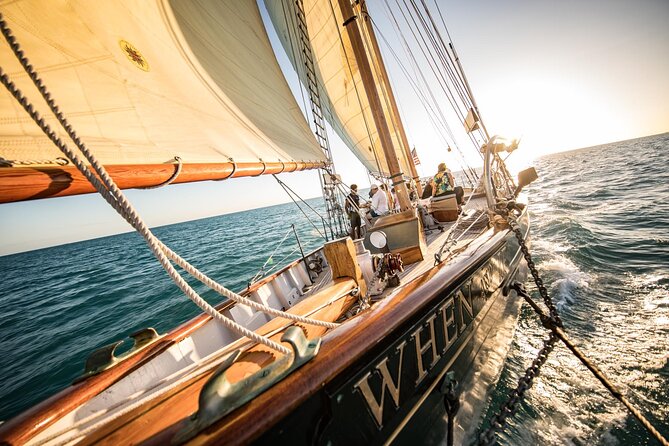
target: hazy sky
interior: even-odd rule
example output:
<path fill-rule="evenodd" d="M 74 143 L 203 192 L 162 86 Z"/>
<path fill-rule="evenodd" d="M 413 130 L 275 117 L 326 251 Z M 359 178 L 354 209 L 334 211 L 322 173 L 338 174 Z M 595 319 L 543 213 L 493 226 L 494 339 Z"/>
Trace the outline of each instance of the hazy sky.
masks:
<path fill-rule="evenodd" d="M 511 158 L 525 165 L 539 155 L 669 131 L 669 0 L 623 1 L 491 1 L 438 1 L 490 133 L 522 138 L 521 148 Z M 0 205 L 0 255 L 131 230 L 99 196 L 88 195 Z M 150 226 L 160 225 L 290 201 L 272 177 L 171 186 L 151 191 L 126 191 L 128 195 Z M 441 160 L 456 165 L 454 153 L 447 154 L 429 123 L 428 118 L 391 57 L 387 55 L 386 60 L 411 144 L 415 145 L 422 162 L 418 173 L 429 176 Z M 332 137 L 331 142 L 338 171 L 346 183 L 369 184 L 364 169 L 339 141 Z M 306 197 L 316 196 L 319 186 L 316 172 L 281 175 L 283 180 Z M 371 14 L 385 37 L 396 43 L 395 31 L 388 24 L 385 5 L 379 0 L 368 0 Z M 289 82 L 296 89 L 295 77 L 288 75 Z M 388 0 L 389 7 L 396 7 L 395 0 Z M 401 55 L 401 45 L 393 46 Z M 279 60 L 286 67 L 285 56 Z"/>

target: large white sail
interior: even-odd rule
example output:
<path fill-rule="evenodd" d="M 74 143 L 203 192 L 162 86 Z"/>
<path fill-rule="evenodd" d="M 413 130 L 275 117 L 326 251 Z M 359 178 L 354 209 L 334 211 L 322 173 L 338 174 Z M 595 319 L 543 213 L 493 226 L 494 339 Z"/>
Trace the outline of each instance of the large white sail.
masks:
<path fill-rule="evenodd" d="M 86 1 L 3 1 L 2 12 L 29 59 L 73 127 L 103 164 L 138 164 L 165 163 L 178 156 L 186 163 L 256 162 L 323 161 L 325 157 L 291 93 L 273 53 L 255 1 L 194 0 L 190 1 L 142 0 Z M 61 155 L 5 89 L 0 94 L 0 158 L 15 161 L 52 159 Z M 0 48 L 1 66 L 51 123 L 56 123 L 4 40 Z"/>
<path fill-rule="evenodd" d="M 368 101 L 356 63 L 351 42 L 343 25 L 348 18 L 343 18 L 336 1 L 320 2 L 313 0 L 304 0 L 304 10 L 318 82 L 320 86 L 322 107 L 325 111 L 325 117 L 344 142 L 370 172 L 388 176 L 389 172 L 386 160 Z M 291 46 L 299 45 L 299 26 L 295 14 L 294 2 L 290 0 L 265 0 L 266 7 L 282 43 L 288 55 L 305 85 L 307 84 L 306 73 L 302 68 L 302 62 Z M 409 177 L 411 173 L 399 132 L 389 102 L 384 102 L 382 111 L 389 125 L 392 141 L 403 173 Z M 387 98 L 386 87 L 382 78 L 375 72 L 375 81 L 381 98 Z M 368 47 L 369 58 L 374 62 L 375 57 Z M 372 63 L 375 71 L 378 65 Z M 370 45 L 367 39 L 364 44 Z"/>

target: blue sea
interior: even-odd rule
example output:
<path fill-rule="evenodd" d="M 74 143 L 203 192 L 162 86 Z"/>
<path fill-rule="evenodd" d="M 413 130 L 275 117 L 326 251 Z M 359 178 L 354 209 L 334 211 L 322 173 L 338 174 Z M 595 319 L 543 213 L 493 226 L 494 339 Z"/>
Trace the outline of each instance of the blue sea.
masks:
<path fill-rule="evenodd" d="M 540 178 L 528 188 L 531 202 L 532 254 L 562 316 L 568 334 L 628 396 L 665 436 L 669 437 L 669 172 L 666 154 L 669 149 L 669 133 L 547 156 L 534 161 Z M 162 333 L 198 314 L 198 309 L 176 289 L 137 234 L 130 233 L 0 257 L 0 420 L 9 418 L 70 384 L 83 370 L 84 358 L 94 349 L 120 339 L 141 328 L 153 327 Z M 558 345 L 505 431 L 497 437 L 501 445 L 634 445 L 655 444 L 648 434 L 563 346 Z M 294 224 L 305 252 L 322 244 L 320 221 L 313 228 L 291 203 L 156 228 L 155 233 L 169 246 L 213 278 L 235 290 L 242 290 L 274 252 L 264 271 L 268 272 L 300 256 L 290 224 Z M 530 308 L 524 305 L 506 364 L 486 415 L 488 420 L 497 410 L 540 348 L 545 332 Z M 211 304 L 220 301 L 217 295 L 190 281 Z M 322 211 L 322 200 L 316 198 L 308 202 Z M 529 281 L 528 288 L 537 296 Z"/>

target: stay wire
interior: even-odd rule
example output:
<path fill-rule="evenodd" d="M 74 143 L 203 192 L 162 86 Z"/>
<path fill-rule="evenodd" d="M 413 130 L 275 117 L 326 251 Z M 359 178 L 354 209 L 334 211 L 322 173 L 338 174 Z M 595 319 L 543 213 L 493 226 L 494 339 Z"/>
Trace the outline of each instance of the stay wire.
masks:
<path fill-rule="evenodd" d="M 281 247 L 286 239 L 292 232 L 292 228 L 290 228 L 276 246 L 272 252 L 256 274 L 252 278 L 249 283 L 251 284 L 255 282 L 259 277 L 261 277 L 264 272 L 265 268 L 273 258 L 276 253 Z"/>
<path fill-rule="evenodd" d="M 460 122 L 464 124 L 465 118 L 465 114 L 458 105 L 458 101 L 450 90 L 447 80 L 438 68 L 435 58 L 428 55 L 429 51 L 429 46 L 410 10 L 409 6 L 405 2 L 406 14 L 399 0 L 395 1 L 414 39 L 418 46 L 434 77 L 438 86 L 450 104 L 453 111 Z M 472 134 L 468 133 L 466 136 L 472 143 L 476 152 L 482 158 L 478 145 Z M 408 17 L 412 17 L 410 21 Z M 396 24 L 397 28 L 400 25 Z"/>
<path fill-rule="evenodd" d="M 437 0 L 433 0 L 440 19 L 449 41 L 449 46 L 452 52 L 461 77 L 472 103 L 481 123 L 482 129 L 480 133 L 486 143 L 490 138 L 479 110 L 474 96 L 467 78 L 466 74 L 462 68 L 458 54 L 442 13 Z"/>
<path fill-rule="evenodd" d="M 415 0 L 409 0 L 424 30 L 425 34 L 432 45 L 434 52 L 444 68 L 461 101 L 466 107 L 468 106 L 463 86 L 455 74 L 453 64 L 448 64 L 447 51 L 445 46 L 440 44 L 438 31 L 429 25 L 425 15 L 430 18 L 429 10 L 426 9 L 426 14 L 422 13 Z"/>
<path fill-rule="evenodd" d="M 416 4 L 414 0 L 405 0 L 404 1 L 409 12 L 407 1 L 409 1 L 414 9 L 416 16 L 423 26 L 425 36 L 421 33 L 415 20 L 413 20 L 417 30 L 422 37 L 424 44 L 426 38 L 431 42 L 438 59 L 442 62 L 442 65 L 458 95 L 462 104 L 464 106 L 464 110 L 460 110 L 458 106 L 456 111 L 461 115 L 460 118 L 464 125 L 465 120 L 465 116 L 469 109 L 465 96 L 460 84 L 456 81 L 452 72 L 451 68 L 442 56 L 442 52 L 432 31 L 427 24 L 426 20 Z M 466 134 L 476 149 L 478 149 L 479 145 L 471 131 Z M 454 102 L 457 102 L 454 96 L 453 97 Z M 447 52 L 447 49 L 442 50 Z M 446 82 L 445 77 L 443 82 Z"/>
<path fill-rule="evenodd" d="M 297 194 L 287 185 L 278 178 L 276 174 L 273 174 L 273 176 L 278 183 L 284 190 L 288 195 L 300 211 L 322 238 L 327 241 L 327 237 L 321 232 L 311 219 L 302 208 L 293 196 L 293 194 L 303 203 L 317 215 L 321 220 L 324 224 L 324 218 L 304 200 Z"/>
<path fill-rule="evenodd" d="M 393 23 L 395 30 L 402 42 L 406 54 L 417 76 L 422 80 L 425 90 L 431 99 L 435 109 L 430 106 L 430 102 L 426 98 L 425 93 L 420 93 L 421 87 L 413 80 L 388 41 L 379 28 L 375 25 L 377 31 L 402 70 L 412 87 L 419 97 L 432 122 L 439 122 L 444 128 L 450 137 L 452 145 L 443 134 L 441 135 L 449 147 L 453 145 L 460 157 L 463 164 L 463 171 L 471 185 L 478 182 L 480 177 L 468 163 L 442 110 L 433 92 L 422 71 L 418 67 L 418 63 L 404 35 L 399 30 L 399 24 L 392 9 L 386 4 L 386 12 Z M 427 110 L 427 106 L 432 110 L 432 114 Z M 436 130 L 440 133 L 439 127 L 435 125 Z M 476 150 L 476 151 L 482 159 L 480 151 Z M 470 173 L 475 180 L 472 180 L 469 176 Z M 416 41 L 420 47 L 420 41 Z M 404 19 L 408 22 L 403 13 Z M 432 119 L 436 117 L 436 121 Z"/>

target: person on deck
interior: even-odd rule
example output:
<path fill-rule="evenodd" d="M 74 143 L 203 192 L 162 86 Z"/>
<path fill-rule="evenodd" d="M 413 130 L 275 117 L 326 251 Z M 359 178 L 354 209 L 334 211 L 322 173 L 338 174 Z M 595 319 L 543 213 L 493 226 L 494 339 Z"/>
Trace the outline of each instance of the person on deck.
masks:
<path fill-rule="evenodd" d="M 429 199 L 433 194 L 433 178 L 429 178 L 426 183 L 423 189 L 423 193 L 422 194 L 421 199 Z"/>
<path fill-rule="evenodd" d="M 377 185 L 373 184 L 371 188 L 371 192 L 373 193 L 372 198 L 370 209 L 370 214 L 374 217 L 378 217 L 384 215 L 388 213 L 388 198 L 385 190 L 380 189 Z"/>
<path fill-rule="evenodd" d="M 356 184 L 351 184 L 350 188 L 351 190 L 350 194 L 346 197 L 345 208 L 351 223 L 351 235 L 354 240 L 361 238 L 361 218 L 359 213 L 360 203 L 360 198 L 358 194 L 358 188 Z"/>
<path fill-rule="evenodd" d="M 400 204 L 396 192 L 394 188 L 391 188 L 392 207 L 395 212 L 400 212 Z"/>
<path fill-rule="evenodd" d="M 432 180 L 433 186 L 433 197 L 438 197 L 448 195 L 455 193 L 458 205 L 462 205 L 463 201 L 464 191 L 462 187 L 454 185 L 454 179 L 452 174 L 445 164 L 443 162 L 438 165 L 438 171 Z"/>

